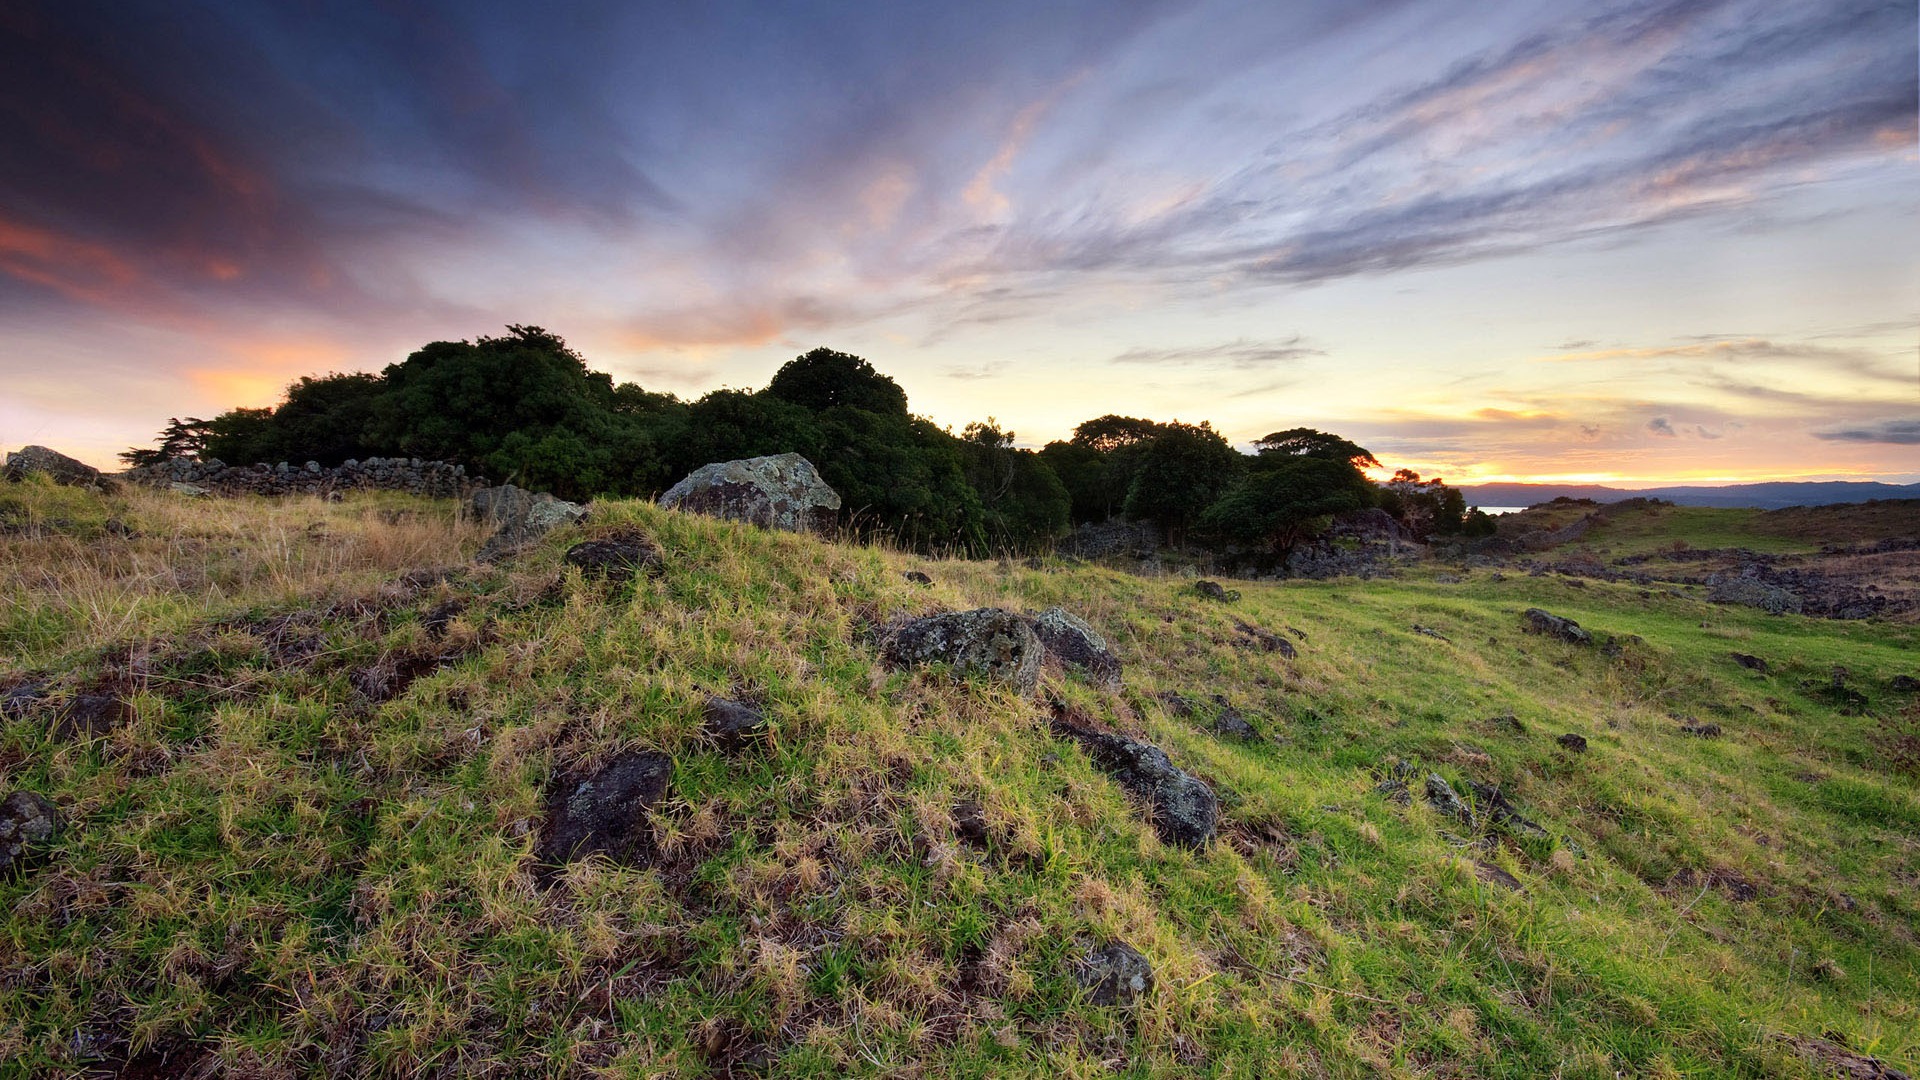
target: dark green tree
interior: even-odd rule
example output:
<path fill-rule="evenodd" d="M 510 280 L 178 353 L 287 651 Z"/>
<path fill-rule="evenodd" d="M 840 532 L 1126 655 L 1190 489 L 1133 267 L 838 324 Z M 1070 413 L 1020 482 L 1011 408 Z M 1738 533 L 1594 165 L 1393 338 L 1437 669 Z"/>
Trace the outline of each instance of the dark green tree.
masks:
<path fill-rule="evenodd" d="M 906 393 L 894 380 L 878 372 L 869 361 L 856 356 L 820 346 L 779 368 L 765 391 L 769 396 L 818 412 L 839 408 L 851 408 L 878 414 L 905 417 L 908 411 Z"/>
<path fill-rule="evenodd" d="M 1144 445 L 1126 495 L 1125 510 L 1129 517 L 1151 519 L 1165 530 L 1168 537 L 1177 543 L 1205 509 L 1235 481 L 1245 468 L 1243 457 L 1206 422 L 1192 425 L 1175 422 L 1162 425 L 1159 433 Z"/>
<path fill-rule="evenodd" d="M 1321 532 L 1332 515 L 1364 509 L 1373 503 L 1373 486 L 1352 462 L 1328 457 L 1299 455 L 1276 461 L 1238 481 L 1224 496 L 1207 508 L 1200 521 L 1201 529 L 1225 541 L 1262 546 L 1283 559 L 1301 542 Z"/>
<path fill-rule="evenodd" d="M 1065 533 L 1070 526 L 1071 499 L 1058 477 L 1041 455 L 1014 447 L 1014 433 L 1002 430 L 991 416 L 987 421 L 970 423 L 959 438 L 966 478 L 981 500 L 987 543 L 996 550 L 1035 551 Z"/>
<path fill-rule="evenodd" d="M 158 435 L 156 448 L 133 447 L 117 455 L 131 468 L 158 464 L 178 458 L 196 459 L 201 457 L 214 430 L 213 422 L 193 417 L 184 418 L 172 417 Z"/>
<path fill-rule="evenodd" d="M 219 414 L 209 422 L 209 430 L 202 456 L 232 464 L 250 464 L 269 461 L 273 408 L 243 408 Z"/>
<path fill-rule="evenodd" d="M 1360 467 L 1377 468 L 1381 464 L 1371 452 L 1342 437 L 1308 428 L 1295 428 L 1270 434 L 1255 442 L 1257 458 L 1262 462 L 1283 460 L 1287 458 L 1301 456 L 1348 462 Z"/>

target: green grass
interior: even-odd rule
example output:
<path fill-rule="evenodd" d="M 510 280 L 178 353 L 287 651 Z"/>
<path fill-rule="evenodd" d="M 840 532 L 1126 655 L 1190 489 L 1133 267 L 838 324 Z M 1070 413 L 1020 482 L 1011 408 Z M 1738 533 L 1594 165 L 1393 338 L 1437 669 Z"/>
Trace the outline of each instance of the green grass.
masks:
<path fill-rule="evenodd" d="M 447 505 L 392 498 L 192 503 L 141 493 L 112 499 L 26 484 L 4 490 L 19 517 L 128 521 L 142 536 L 119 539 L 77 524 L 47 537 L 0 537 L 0 684 L 46 676 L 59 696 L 129 671 L 133 715 L 99 739 L 56 738 L 43 712 L 0 727 L 0 786 L 46 792 L 69 825 L 37 867 L 0 885 L 0 1076 L 78 1075 L 90 1060 L 161 1048 L 200 1054 L 234 1076 L 705 1075 L 755 1063 L 777 1076 L 1817 1076 L 1776 1036 L 1838 1034 L 1853 1048 L 1910 1066 L 1920 1051 L 1920 811 L 1911 759 L 1891 750 L 1920 720 L 1886 680 L 1912 669 L 1920 628 L 1783 617 L 1559 578 L 1238 583 L 1239 603 L 1203 601 L 1187 583 L 1088 567 L 924 560 L 614 503 L 506 566 L 408 586 L 407 570 L 459 562 L 479 538 Z M 1118 695 L 1051 670 L 1049 692 L 1154 741 L 1220 793 L 1226 828 L 1204 852 L 1168 848 L 1081 751 L 1048 735 L 1044 706 L 994 686 L 879 668 L 861 630 L 874 619 L 983 605 L 1073 609 L 1106 633 L 1128 666 Z M 530 860 L 551 777 L 632 746 L 673 755 L 673 791 L 654 819 L 660 864 L 644 869 L 578 862 L 543 889 Z M 667 553 L 663 576 L 614 587 L 563 572 L 559 555 L 580 536 L 622 524 L 643 528 Z M 1467 832 L 1418 799 L 1425 774 L 1495 783 L 1552 841 Z M 1154 962 L 1156 988 L 1132 1011 L 1087 1005 L 1072 976 L 1073 959 L 1104 938 L 1125 939 Z M 728 757 L 695 736 L 706 692 L 752 696 L 774 721 L 763 750 Z M 1227 695 L 1266 737 L 1229 744 L 1155 702 L 1159 691 Z M 356 692 L 351 674 L 383 659 L 431 654 L 452 659 L 383 703 Z M 1529 605 L 1575 618 L 1619 647 L 1579 649 L 1522 632 Z M 1240 647 L 1236 620 L 1307 633 L 1296 661 Z M 1402 757 L 1418 766 L 1411 806 L 1376 791 L 1381 768 Z M 955 835 L 953 807 L 980 805 L 994 839 L 980 852 Z M 1839 663 L 1870 703 L 1841 713 L 1821 691 Z M 467 606 L 436 642 L 418 616 L 451 599 Z M 1720 546 L 1677 511 L 1655 517 L 1698 546 Z M 1717 741 L 1680 735 L 1682 720 L 1719 722 Z M 1475 863 L 1506 870 L 1523 891 L 1485 882 Z M 1735 666 L 1734 649 L 1769 659 L 1766 676 Z M 1590 740 L 1583 756 L 1554 742 L 1569 730 Z"/>

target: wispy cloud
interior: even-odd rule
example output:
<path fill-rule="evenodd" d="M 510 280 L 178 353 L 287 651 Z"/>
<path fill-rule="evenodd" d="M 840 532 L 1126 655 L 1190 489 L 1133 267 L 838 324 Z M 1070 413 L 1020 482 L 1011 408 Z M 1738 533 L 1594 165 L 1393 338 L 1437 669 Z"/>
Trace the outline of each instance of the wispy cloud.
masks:
<path fill-rule="evenodd" d="M 1865 443 L 1879 443 L 1899 445 L 1920 445 L 1920 416 L 1879 420 L 1862 424 L 1841 425 L 1813 432 L 1814 437 L 1821 440 Z"/>
<path fill-rule="evenodd" d="M 1645 426 L 1646 430 L 1656 436 L 1667 438 L 1677 438 L 1677 433 L 1670 419 L 1664 416 L 1659 416 L 1649 420 Z"/>
<path fill-rule="evenodd" d="M 1260 341 L 1244 339 L 1204 346 L 1137 347 L 1116 355 L 1112 362 L 1120 364 L 1159 365 L 1210 365 L 1242 370 L 1257 370 L 1283 365 L 1309 357 L 1326 355 L 1325 350 L 1312 345 L 1296 335 L 1288 338 Z"/>

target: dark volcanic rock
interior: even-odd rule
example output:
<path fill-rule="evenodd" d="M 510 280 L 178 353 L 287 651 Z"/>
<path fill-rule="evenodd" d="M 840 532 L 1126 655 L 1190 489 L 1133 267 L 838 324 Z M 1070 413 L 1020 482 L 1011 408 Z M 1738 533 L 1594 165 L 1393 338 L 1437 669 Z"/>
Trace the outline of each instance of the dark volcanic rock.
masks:
<path fill-rule="evenodd" d="M 1173 765 L 1167 755 L 1158 747 L 1100 727 L 1088 717 L 1075 714 L 1063 705 L 1055 704 L 1052 726 L 1055 733 L 1078 741 L 1098 768 L 1112 777 L 1132 795 L 1150 805 L 1153 826 L 1164 843 L 1190 848 L 1204 847 L 1212 838 L 1218 826 L 1219 811 L 1217 797 L 1208 785 Z"/>
<path fill-rule="evenodd" d="M 109 692 L 84 692 L 74 695 L 59 712 L 54 722 L 54 734 L 63 739 L 99 737 L 129 722 L 134 716 L 132 705 L 117 694 Z"/>
<path fill-rule="evenodd" d="M 609 760 L 601 769 L 585 779 L 556 778 L 548 793 L 546 821 L 534 853 L 539 864 L 549 874 L 569 862 L 594 855 L 602 855 L 621 865 L 648 866 L 657 854 L 648 812 L 667 795 L 672 771 L 671 759 L 664 753 L 643 750 L 625 752 Z"/>
<path fill-rule="evenodd" d="M 464 612 L 467 606 L 465 601 L 455 598 L 438 605 L 421 614 L 420 623 L 430 639 L 436 641 L 444 637 L 450 624 Z"/>
<path fill-rule="evenodd" d="M 30 847 L 51 839 L 58 830 L 58 813 L 53 803 L 37 793 L 21 790 L 12 793 L 0 802 L 0 879 L 22 866 Z"/>
<path fill-rule="evenodd" d="M 1233 706 L 1222 696 L 1216 694 L 1215 699 L 1220 708 L 1214 722 L 1214 731 L 1220 736 L 1247 742 L 1259 741 L 1259 733 L 1239 710 Z"/>
<path fill-rule="evenodd" d="M 1052 607 L 1029 619 L 1028 623 L 1048 654 L 1057 658 L 1065 665 L 1081 669 L 1092 682 L 1110 689 L 1119 689 L 1122 679 L 1122 664 L 1104 637 L 1084 620 L 1060 607 Z"/>
<path fill-rule="evenodd" d="M 45 683 L 28 681 L 16 685 L 0 693 L 0 719 L 11 721 L 23 719 L 35 709 L 39 702 L 46 698 Z"/>
<path fill-rule="evenodd" d="M 841 496 L 825 483 L 811 462 L 795 452 L 705 465 L 694 471 L 662 495 L 658 503 L 663 507 L 790 531 L 825 530 L 842 504 Z"/>
<path fill-rule="evenodd" d="M 925 586 L 933 585 L 933 580 L 927 573 L 917 570 L 910 570 L 903 573 L 903 577 L 908 582 Z"/>
<path fill-rule="evenodd" d="M 1498 885 L 1509 890 L 1519 892 L 1524 890 L 1522 883 L 1504 869 L 1476 859 L 1473 863 L 1475 876 L 1485 883 Z"/>
<path fill-rule="evenodd" d="M 564 560 L 568 565 L 578 567 L 585 576 L 619 582 L 630 580 L 636 573 L 657 574 L 664 569 L 664 560 L 658 547 L 646 536 L 634 531 L 624 531 L 617 534 L 576 544 L 565 553 Z"/>
<path fill-rule="evenodd" d="M 1443 814 L 1470 825 L 1474 822 L 1471 808 L 1459 795 L 1445 779 L 1436 774 L 1430 774 L 1425 781 L 1425 794 L 1430 805 Z"/>
<path fill-rule="evenodd" d="M 32 475 L 45 475 L 54 482 L 61 485 L 112 489 L 116 485 L 98 470 L 84 463 L 43 446 L 29 445 L 7 455 L 3 471 L 6 479 L 16 481 L 23 480 Z"/>
<path fill-rule="evenodd" d="M 963 843 L 977 850 L 988 850 L 993 845 L 993 834 L 982 807 L 978 802 L 967 800 L 953 805 L 952 818 L 955 834 Z"/>
<path fill-rule="evenodd" d="M 937 662 L 948 664 L 955 679 L 976 673 L 1011 685 L 1024 694 L 1036 690 L 1044 646 L 1031 628 L 1015 614 L 998 608 L 982 608 L 963 612 L 941 614 L 908 620 L 884 630 L 880 642 L 882 660 L 891 667 L 903 668 Z"/>
<path fill-rule="evenodd" d="M 1118 942 L 1110 942 L 1092 951 L 1081 963 L 1076 977 L 1087 993 L 1089 1002 L 1095 1005 L 1131 1005 L 1151 990 L 1154 976 L 1150 962 L 1131 946 Z"/>
<path fill-rule="evenodd" d="M 480 519 L 494 524 L 496 529 L 475 557 L 484 562 L 494 560 L 527 545 L 554 528 L 579 522 L 587 516 L 587 509 L 577 504 L 558 499 L 547 493 L 535 493 L 507 484 L 474 492 L 468 503 L 469 511 Z"/>
<path fill-rule="evenodd" d="M 1236 619 L 1235 628 L 1247 639 L 1242 644 L 1257 648 L 1265 652 L 1279 652 L 1286 660 L 1296 659 L 1297 651 L 1293 644 L 1278 634 Z M 1305 639 L 1302 633 L 1301 640 Z"/>
<path fill-rule="evenodd" d="M 1528 608 L 1524 614 L 1531 632 L 1547 635 L 1574 644 L 1586 645 L 1592 643 L 1592 635 L 1575 621 L 1554 615 L 1538 608 Z"/>
<path fill-rule="evenodd" d="M 702 732 L 716 744 L 725 750 L 737 750 L 745 748 L 764 736 L 768 725 L 765 716 L 760 709 L 746 703 L 710 695 L 704 706 Z"/>
<path fill-rule="evenodd" d="M 1767 673 L 1770 668 L 1766 660 L 1753 655 L 1736 652 L 1732 652 L 1728 655 L 1736 664 L 1745 669 L 1761 673 Z"/>
<path fill-rule="evenodd" d="M 1920 679 L 1905 674 L 1894 676 L 1888 684 L 1890 690 L 1897 692 L 1910 693 L 1920 692 Z"/>
<path fill-rule="evenodd" d="M 1723 734 L 1721 726 L 1716 723 L 1709 722 L 1697 724 L 1683 724 L 1679 729 L 1681 733 L 1706 738 L 1717 738 Z"/>
<path fill-rule="evenodd" d="M 1511 831 L 1522 833 L 1539 838 L 1546 838 L 1550 835 L 1543 827 L 1521 815 L 1518 811 L 1505 797 L 1498 787 L 1484 784 L 1469 780 L 1468 785 L 1480 813 L 1498 825 Z"/>
<path fill-rule="evenodd" d="M 1409 805 L 1411 801 L 1409 786 L 1411 779 L 1418 773 L 1413 764 L 1403 759 L 1398 759 L 1381 774 L 1382 778 L 1374 787 L 1376 792 L 1401 805 Z"/>
<path fill-rule="evenodd" d="M 1584 737 L 1576 733 L 1564 733 L 1556 739 L 1557 743 L 1567 750 L 1578 753 L 1585 752 L 1588 748 L 1588 742 Z"/>
<path fill-rule="evenodd" d="M 1240 593 L 1236 590 L 1228 590 L 1215 581 L 1203 579 L 1195 582 L 1194 591 L 1205 598 L 1222 602 L 1230 602 L 1237 601 L 1240 597 Z"/>

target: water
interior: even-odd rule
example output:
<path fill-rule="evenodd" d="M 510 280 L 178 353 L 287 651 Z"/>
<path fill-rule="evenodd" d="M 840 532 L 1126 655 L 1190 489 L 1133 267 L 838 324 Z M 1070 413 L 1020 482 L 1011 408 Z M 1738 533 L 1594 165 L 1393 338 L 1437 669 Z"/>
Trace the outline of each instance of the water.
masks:
<path fill-rule="evenodd" d="M 1497 516 L 1507 514 L 1520 512 L 1527 508 L 1516 506 L 1480 506 L 1475 508 L 1489 515 Z"/>

